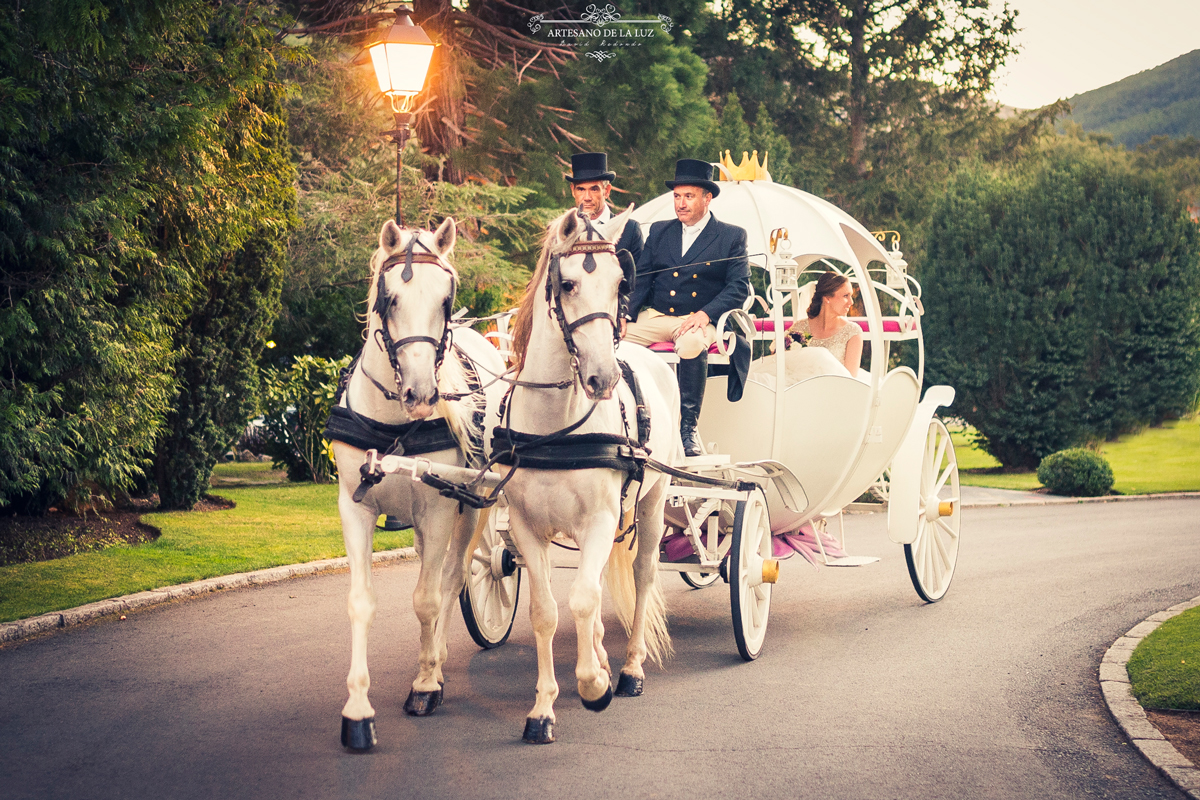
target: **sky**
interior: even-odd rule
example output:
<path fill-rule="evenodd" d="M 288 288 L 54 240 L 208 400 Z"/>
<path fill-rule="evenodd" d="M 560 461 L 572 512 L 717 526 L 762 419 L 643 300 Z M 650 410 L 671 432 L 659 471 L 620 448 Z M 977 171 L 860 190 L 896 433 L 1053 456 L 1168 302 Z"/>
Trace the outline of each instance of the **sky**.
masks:
<path fill-rule="evenodd" d="M 1001 103 L 1023 109 L 1034 108 L 1115 82 L 1125 77 L 1159 65 L 1200 47 L 1200 0 L 1009 0 L 1009 6 L 1018 11 L 1017 26 L 1023 29 L 1015 39 L 1021 50 L 998 75 L 993 97 Z"/>

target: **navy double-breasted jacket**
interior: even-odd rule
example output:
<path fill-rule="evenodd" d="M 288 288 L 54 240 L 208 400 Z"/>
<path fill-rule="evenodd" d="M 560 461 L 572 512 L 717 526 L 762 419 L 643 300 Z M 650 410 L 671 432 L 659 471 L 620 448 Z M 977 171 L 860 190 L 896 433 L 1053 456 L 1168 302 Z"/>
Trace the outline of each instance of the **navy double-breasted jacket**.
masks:
<path fill-rule="evenodd" d="M 641 232 L 640 225 L 632 219 L 627 222 L 621 235 L 615 245 L 617 251 L 624 249 L 629 251 L 633 257 L 635 262 L 640 258 L 643 248 L 643 238 Z"/>
<path fill-rule="evenodd" d="M 643 306 L 648 305 L 666 315 L 682 317 L 702 309 L 715 325 L 722 313 L 742 306 L 750 292 L 745 229 L 721 222 L 714 215 L 686 253 L 682 253 L 682 223 L 677 219 L 653 223 L 637 263 L 637 281 L 629 307 L 630 318 L 635 319 Z"/>

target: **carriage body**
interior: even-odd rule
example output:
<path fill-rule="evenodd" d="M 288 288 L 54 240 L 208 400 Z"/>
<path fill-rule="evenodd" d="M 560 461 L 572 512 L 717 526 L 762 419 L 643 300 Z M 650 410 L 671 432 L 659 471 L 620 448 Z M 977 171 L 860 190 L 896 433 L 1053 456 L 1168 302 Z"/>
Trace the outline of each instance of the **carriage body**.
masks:
<path fill-rule="evenodd" d="M 779 492 L 767 487 L 773 528 L 800 524 L 840 510 L 860 496 L 891 466 L 892 500 L 915 499 L 919 489 L 909 479 L 919 471 L 919 464 L 897 462 L 913 460 L 912 447 L 902 448 L 911 430 L 922 440 L 938 406 L 948 404 L 954 395 L 950 387 L 931 387 L 922 403 L 920 393 L 924 364 L 919 283 L 905 272 L 897 249 L 887 250 L 883 242 L 845 212 L 819 197 L 767 180 L 724 181 L 709 209 L 719 220 L 745 228 L 751 269 L 765 279 L 765 293 L 753 297 L 746 310 L 732 312 L 718 323 L 718 330 L 734 329 L 751 342 L 772 342 L 775 352 L 783 354 L 786 329 L 807 304 L 803 288 L 829 269 L 848 276 L 857 291 L 856 318 L 870 351 L 870 367 L 854 377 L 822 373 L 788 385 L 784 358 L 775 358 L 773 374 L 751 367 L 740 401 L 727 400 L 727 375 L 711 376 L 698 426 L 709 450 L 728 456 L 732 464 L 770 461 L 784 466 L 804 489 L 797 503 L 786 503 Z M 647 232 L 651 222 L 674 218 L 672 196 L 667 192 L 635 210 L 634 216 Z M 914 514 L 894 515 L 888 530 L 893 541 L 909 545 L 917 533 Z M 916 368 L 888 365 L 897 343 L 909 343 L 915 351 Z M 726 353 L 731 339 L 726 332 L 716 349 L 718 356 Z"/>
<path fill-rule="evenodd" d="M 727 399 L 728 374 L 710 375 L 698 427 L 709 454 L 686 464 L 698 474 L 757 479 L 761 496 L 715 500 L 710 492 L 677 480 L 667 519 L 690 538 L 701 572 L 667 559 L 664 569 L 681 571 L 688 584 L 699 587 L 716 581 L 719 567 L 730 584 L 739 650 L 747 660 L 756 656 L 765 630 L 774 567 L 772 538 L 836 514 L 874 487 L 885 487 L 890 539 L 904 546 L 910 576 L 919 595 L 928 602 L 940 599 L 947 591 L 957 557 L 960 510 L 956 461 L 948 432 L 934 414 L 954 400 L 952 387 L 932 386 L 921 397 L 924 363 L 919 282 L 908 275 L 898 247 L 899 235 L 873 234 L 841 209 L 809 193 L 774 183 L 760 170 L 756 180 L 724 180 L 709 209 L 719 220 L 745 228 L 752 275 L 760 293 L 716 322 L 719 336 L 709 362 L 726 360 L 734 347 L 749 345 L 756 350 L 739 401 Z M 783 354 L 787 328 L 807 307 L 813 282 L 830 269 L 848 277 L 857 293 L 854 321 L 862 328 L 870 365 L 856 375 L 818 373 L 791 383 Z M 673 195 L 666 192 L 633 212 L 646 234 L 652 222 L 674 219 Z M 763 504 L 755 530 L 742 529 L 746 507 Z M 902 346 L 915 368 L 892 362 Z M 762 359 L 768 343 L 779 357 Z M 843 563 L 860 564 L 876 559 L 842 559 Z M 741 563 L 734 569 L 731 555 L 741 551 Z"/>

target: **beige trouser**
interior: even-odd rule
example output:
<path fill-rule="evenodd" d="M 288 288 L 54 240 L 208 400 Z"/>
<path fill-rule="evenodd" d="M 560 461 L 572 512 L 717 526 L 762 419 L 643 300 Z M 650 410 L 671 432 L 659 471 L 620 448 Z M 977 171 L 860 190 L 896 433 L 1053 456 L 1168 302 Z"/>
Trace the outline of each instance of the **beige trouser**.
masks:
<path fill-rule="evenodd" d="M 628 323 L 625 339 L 633 343 L 645 346 L 660 342 L 674 341 L 676 354 L 682 359 L 694 358 L 705 352 L 716 341 L 717 335 L 715 325 L 709 324 L 702 330 L 694 329 L 680 336 L 679 330 L 687 316 L 668 316 L 654 309 L 644 309 L 639 315 L 636 321 Z"/>

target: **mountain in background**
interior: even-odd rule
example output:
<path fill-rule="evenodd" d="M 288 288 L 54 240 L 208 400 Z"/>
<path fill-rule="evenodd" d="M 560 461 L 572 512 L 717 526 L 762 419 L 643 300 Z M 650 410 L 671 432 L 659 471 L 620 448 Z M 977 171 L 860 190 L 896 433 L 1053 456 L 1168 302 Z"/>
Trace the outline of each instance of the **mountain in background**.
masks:
<path fill-rule="evenodd" d="M 1073 109 L 1072 119 L 1086 130 L 1111 134 L 1115 141 L 1131 149 L 1157 135 L 1181 138 L 1190 135 L 1200 137 L 1200 50 L 1194 50 L 1157 67 L 1136 74 L 1109 85 L 1077 95 L 1069 99 Z"/>

